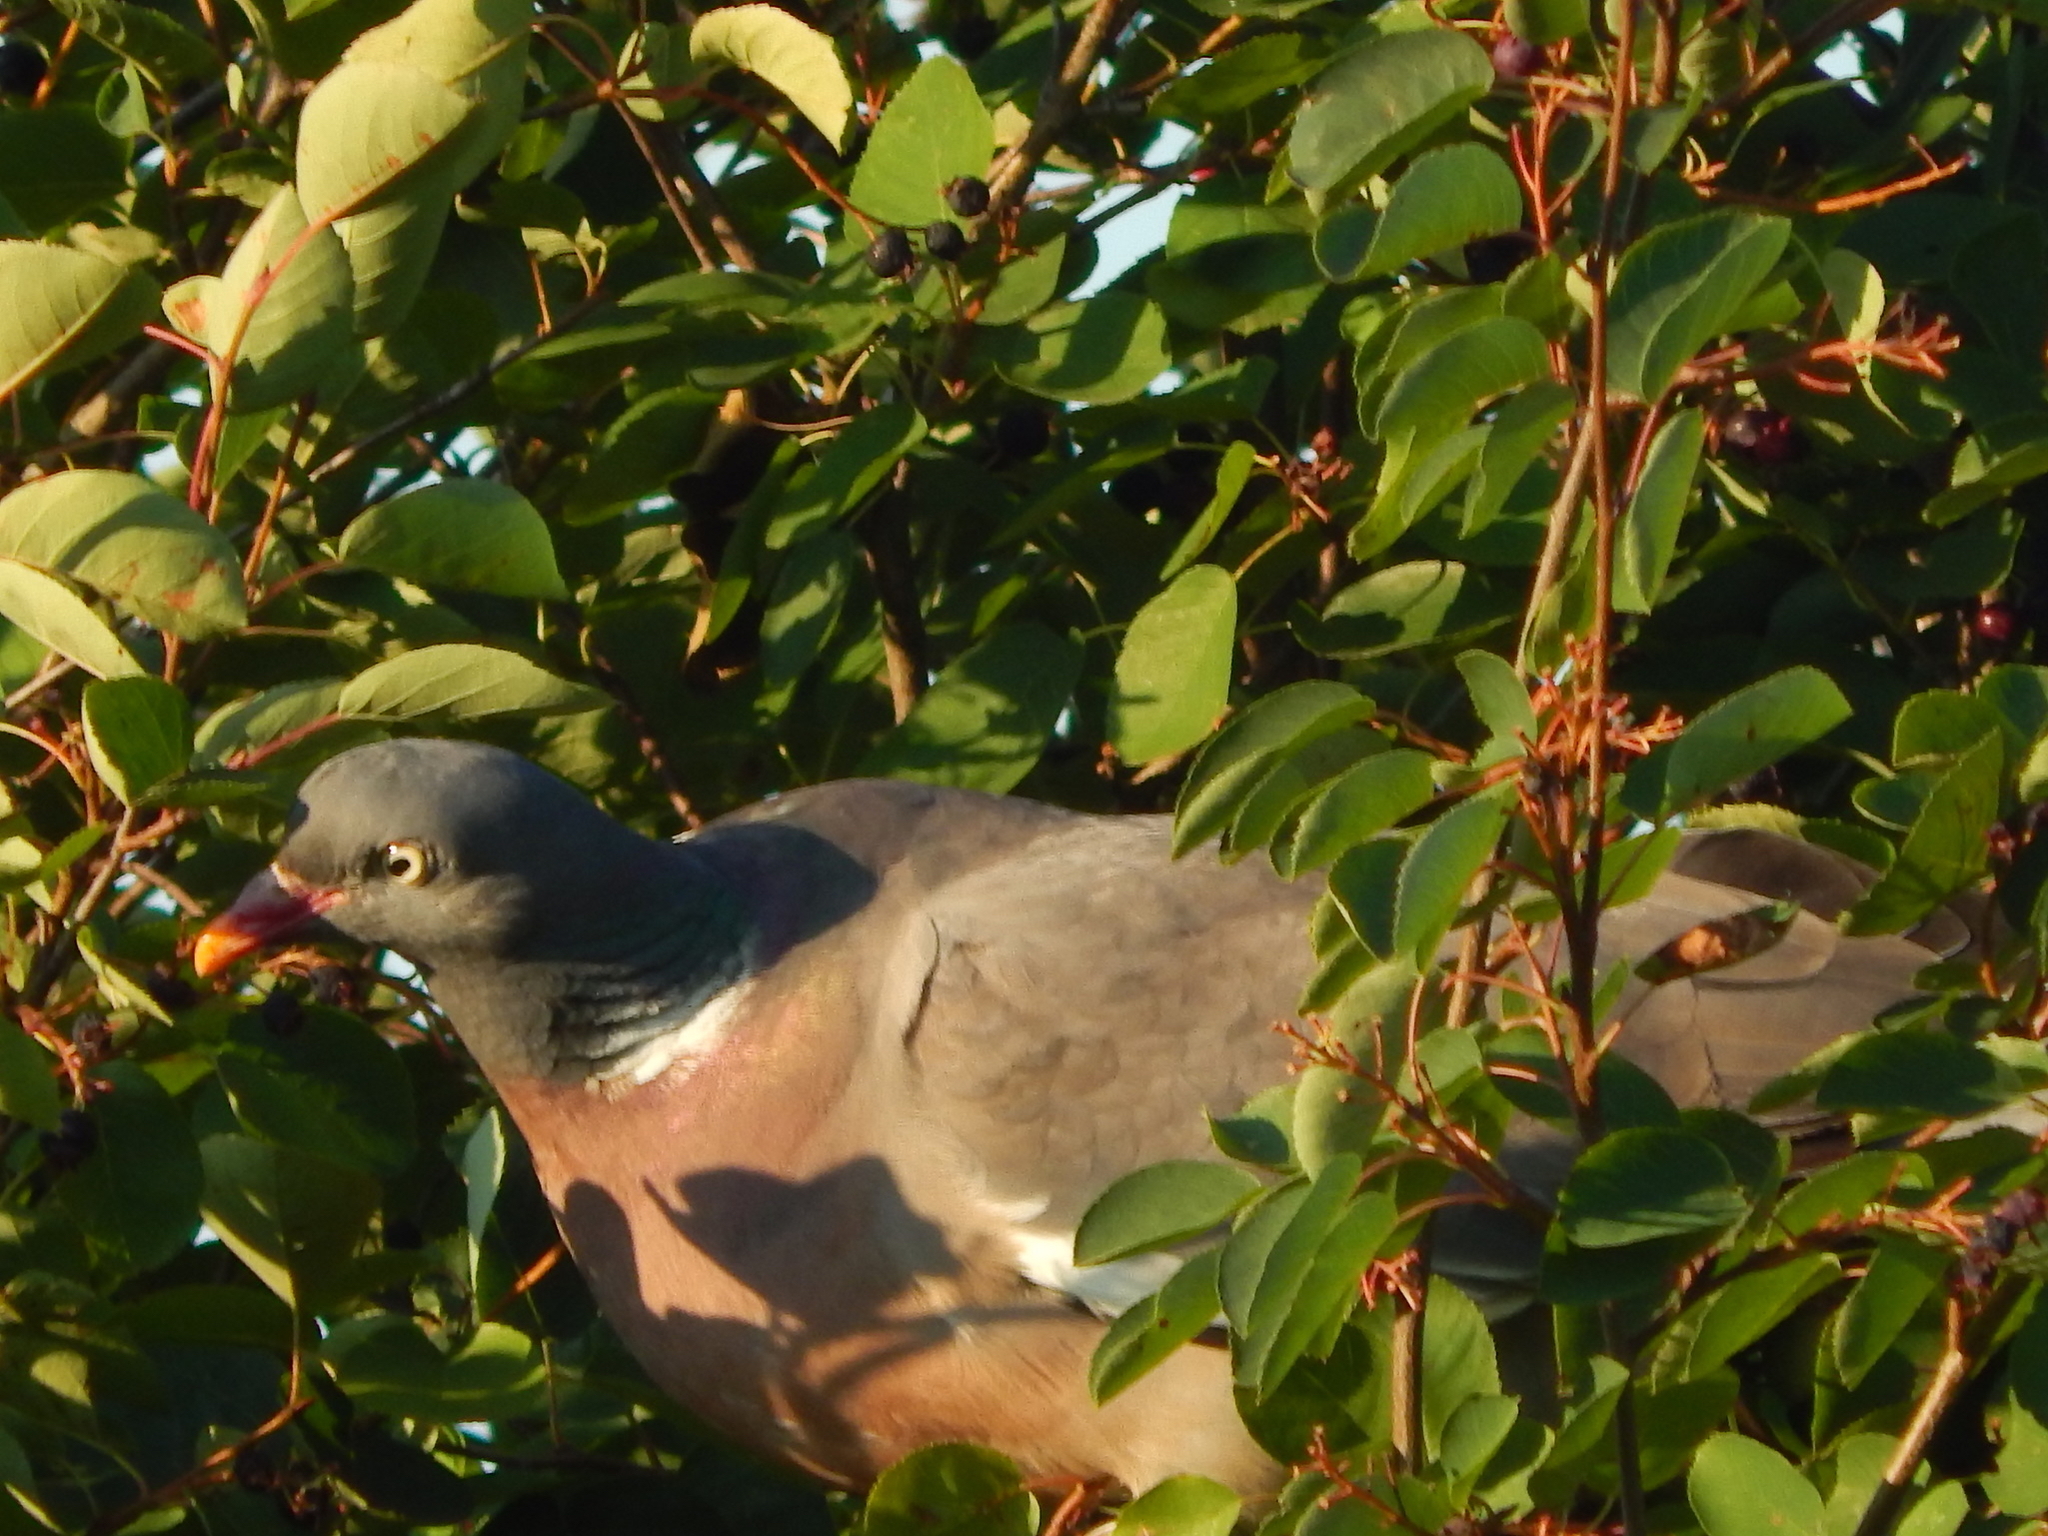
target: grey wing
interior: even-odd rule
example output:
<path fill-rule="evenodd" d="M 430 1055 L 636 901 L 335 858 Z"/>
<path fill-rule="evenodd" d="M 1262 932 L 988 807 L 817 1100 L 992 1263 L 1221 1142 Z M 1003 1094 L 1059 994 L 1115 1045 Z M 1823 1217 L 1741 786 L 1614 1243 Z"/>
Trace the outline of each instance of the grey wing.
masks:
<path fill-rule="evenodd" d="M 926 902 L 936 952 L 907 1044 L 923 1107 L 970 1154 L 990 1199 L 1039 1232 L 1066 1233 L 1105 1185 L 1125 1172 L 1165 1158 L 1214 1156 L 1202 1111 L 1228 1112 L 1258 1090 L 1284 1080 L 1290 1050 L 1272 1026 L 1291 1017 L 1311 960 L 1305 929 L 1316 888 L 1288 885 L 1259 865 L 1222 866 L 1209 849 L 1172 861 L 1165 818 L 1127 817 L 1066 822 L 1017 852 L 942 886 Z"/>

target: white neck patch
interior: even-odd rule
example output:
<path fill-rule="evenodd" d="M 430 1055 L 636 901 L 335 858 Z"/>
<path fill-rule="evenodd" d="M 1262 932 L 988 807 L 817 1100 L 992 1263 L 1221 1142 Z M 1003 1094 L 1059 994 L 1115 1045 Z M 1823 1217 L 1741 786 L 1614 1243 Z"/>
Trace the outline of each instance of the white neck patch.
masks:
<path fill-rule="evenodd" d="M 756 984 L 751 974 L 713 994 L 692 1013 L 655 1036 L 606 1062 L 588 1075 L 585 1084 L 594 1091 L 642 1086 L 680 1065 L 689 1071 L 716 1052 L 733 1033 L 742 1007 Z"/>

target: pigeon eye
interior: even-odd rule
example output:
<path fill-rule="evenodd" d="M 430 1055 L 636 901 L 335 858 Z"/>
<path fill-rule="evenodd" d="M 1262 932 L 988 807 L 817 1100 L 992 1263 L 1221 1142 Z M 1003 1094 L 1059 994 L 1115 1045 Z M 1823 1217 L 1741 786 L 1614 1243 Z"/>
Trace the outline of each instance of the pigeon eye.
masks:
<path fill-rule="evenodd" d="M 424 885 L 433 875 L 433 865 L 424 848 L 414 842 L 396 842 L 385 846 L 382 856 L 384 873 L 392 880 L 408 886 Z"/>

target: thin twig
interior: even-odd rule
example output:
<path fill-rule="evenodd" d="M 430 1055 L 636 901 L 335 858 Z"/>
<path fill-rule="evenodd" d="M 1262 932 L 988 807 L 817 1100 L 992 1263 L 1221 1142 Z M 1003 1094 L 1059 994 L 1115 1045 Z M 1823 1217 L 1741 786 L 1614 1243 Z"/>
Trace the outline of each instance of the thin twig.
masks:
<path fill-rule="evenodd" d="M 1001 212 L 1020 200 L 1037 166 L 1056 141 L 1080 103 L 1099 56 L 1114 32 L 1113 24 L 1119 11 L 1119 0 L 1094 0 L 1077 38 L 1058 73 L 1046 83 L 1026 137 L 1000 160 L 989 178 L 991 208 Z"/>

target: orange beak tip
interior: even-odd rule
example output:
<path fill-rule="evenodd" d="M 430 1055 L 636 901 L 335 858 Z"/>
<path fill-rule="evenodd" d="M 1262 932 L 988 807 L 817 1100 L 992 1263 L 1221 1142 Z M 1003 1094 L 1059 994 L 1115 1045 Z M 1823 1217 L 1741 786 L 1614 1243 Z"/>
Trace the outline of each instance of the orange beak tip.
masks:
<path fill-rule="evenodd" d="M 199 936 L 192 952 L 193 969 L 202 978 L 212 977 L 261 945 L 261 939 L 243 930 L 225 918 L 214 920 Z"/>

